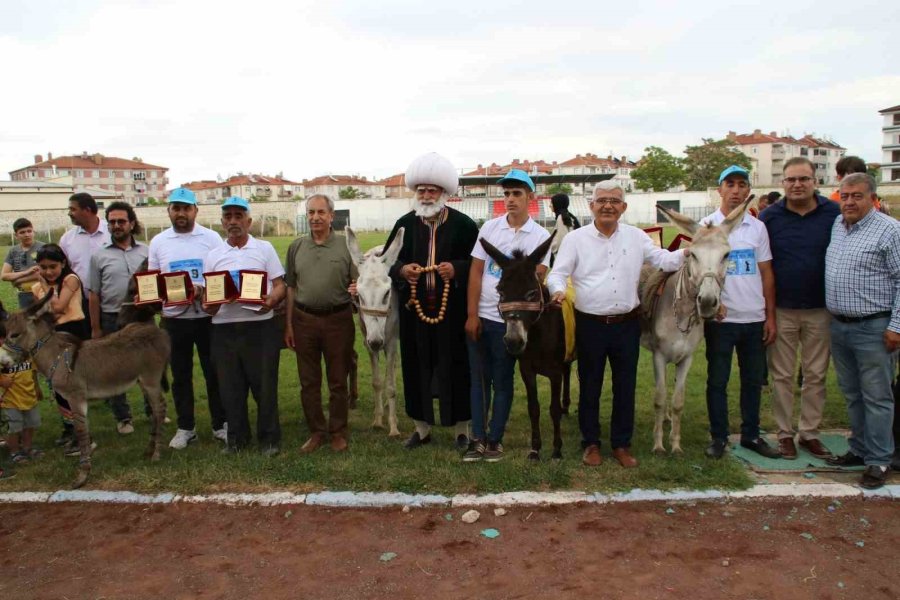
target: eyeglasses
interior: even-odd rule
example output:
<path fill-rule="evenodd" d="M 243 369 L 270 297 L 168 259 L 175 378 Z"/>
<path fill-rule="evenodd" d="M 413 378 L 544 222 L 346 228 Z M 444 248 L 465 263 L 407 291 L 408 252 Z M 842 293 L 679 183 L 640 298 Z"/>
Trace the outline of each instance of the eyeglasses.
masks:
<path fill-rule="evenodd" d="M 783 178 L 783 182 L 792 185 L 795 183 L 807 184 L 815 180 L 813 177 L 805 176 L 800 177 L 787 177 Z"/>
<path fill-rule="evenodd" d="M 616 198 L 597 198 L 593 200 L 594 204 L 600 205 L 609 204 L 610 206 L 617 207 L 625 203 L 623 200 Z"/>
<path fill-rule="evenodd" d="M 416 187 L 416 193 L 420 195 L 424 195 L 428 194 L 433 195 L 439 195 L 443 192 L 441 188 L 429 187 Z"/>
<path fill-rule="evenodd" d="M 129 223 L 130 221 L 126 219 L 110 219 L 109 221 L 108 219 L 108 224 L 112 226 L 125 225 Z"/>

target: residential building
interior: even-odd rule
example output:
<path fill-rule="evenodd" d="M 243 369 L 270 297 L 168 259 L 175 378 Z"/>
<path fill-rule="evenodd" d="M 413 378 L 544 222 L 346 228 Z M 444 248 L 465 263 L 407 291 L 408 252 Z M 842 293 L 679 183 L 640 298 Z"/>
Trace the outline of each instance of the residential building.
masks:
<path fill-rule="evenodd" d="M 366 176 L 348 175 L 325 175 L 308 180 L 304 179 L 303 184 L 307 197 L 316 194 L 325 194 L 336 200 L 340 198 L 341 191 L 350 188 L 355 189 L 359 198 L 385 198 L 385 185 L 378 181 L 368 180 Z"/>
<path fill-rule="evenodd" d="M 405 180 L 405 173 L 400 173 L 378 181 L 378 185 L 384 186 L 386 198 L 413 198 L 416 194 L 407 188 Z"/>
<path fill-rule="evenodd" d="M 304 184 L 284 179 L 280 173 L 275 176 L 240 173 L 222 181 L 204 180 L 186 183 L 181 186 L 195 192 L 199 203 L 216 204 L 231 196 L 237 196 L 253 201 L 289 201 L 295 198 L 304 196 Z"/>
<path fill-rule="evenodd" d="M 501 178 L 512 169 L 518 169 L 524 171 L 530 175 L 551 175 L 557 167 L 557 162 L 549 163 L 543 160 L 528 161 L 515 158 L 509 164 L 501 165 L 493 163 L 487 166 L 480 164 L 474 170 L 463 173 L 462 177 L 494 177 Z M 468 197 L 502 197 L 502 187 L 494 185 L 490 185 L 485 187 L 467 186 L 464 193 Z M 536 194 L 541 195 L 546 194 L 546 185 L 536 184 Z"/>
<path fill-rule="evenodd" d="M 882 131 L 883 133 L 881 175 L 882 182 L 900 182 L 900 105 L 878 111 L 883 117 Z"/>
<path fill-rule="evenodd" d="M 57 178 L 53 181 L 20 181 L 0 181 L 0 211 L 14 211 L 15 215 L 10 220 L 9 226 L 14 218 L 24 215 L 26 211 L 57 209 L 61 215 L 65 215 L 71 195 L 76 192 L 70 176 Z M 120 198 L 113 192 L 100 189 L 81 187 L 78 191 L 84 191 L 90 193 L 101 207 Z M 69 222 L 67 216 L 63 223 Z"/>
<path fill-rule="evenodd" d="M 780 186 L 784 162 L 798 156 L 806 157 L 814 164 L 816 177 L 819 185 L 836 185 L 836 164 L 847 150 L 830 139 L 818 138 L 806 133 L 802 138 L 795 138 L 789 135 L 782 136 L 773 131 L 765 135 L 759 128 L 748 134 L 739 134 L 730 130 L 725 138 L 733 143 L 733 147 L 751 159 L 751 185 L 758 187 Z"/>
<path fill-rule="evenodd" d="M 33 164 L 10 172 L 10 176 L 13 181 L 52 181 L 60 177 L 71 177 L 75 191 L 82 191 L 88 187 L 113 193 L 116 197 L 133 205 L 147 204 L 149 198 L 164 199 L 167 195 L 166 189 L 168 182 L 167 174 L 168 168 L 143 162 L 141 158 L 126 159 L 115 157 L 107 157 L 98 153 L 90 154 L 84 152 L 80 155 L 54 157 L 50 153 L 45 161 L 41 155 L 35 155 Z"/>
<path fill-rule="evenodd" d="M 595 154 L 588 153 L 583 155 L 578 154 L 573 158 L 560 163 L 553 169 L 553 174 L 568 175 L 601 174 L 613 174 L 613 179 L 619 182 L 626 191 L 633 191 L 634 185 L 631 173 L 638 165 L 634 161 L 629 161 L 626 156 L 616 157 L 609 155 L 604 159 Z"/>

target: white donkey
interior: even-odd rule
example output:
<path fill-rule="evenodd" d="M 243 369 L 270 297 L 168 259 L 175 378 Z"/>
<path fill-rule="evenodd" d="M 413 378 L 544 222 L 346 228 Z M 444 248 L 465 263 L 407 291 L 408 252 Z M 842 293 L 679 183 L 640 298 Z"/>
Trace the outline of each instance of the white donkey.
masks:
<path fill-rule="evenodd" d="M 387 395 L 389 437 L 399 437 L 400 433 L 397 426 L 395 369 L 399 342 L 398 297 L 389 275 L 389 269 L 396 261 L 403 243 L 404 229 L 400 228 L 390 247 L 382 253 L 383 246 L 375 247 L 362 254 L 356 235 L 348 226 L 346 232 L 347 245 L 352 259 L 358 267 L 359 273 L 356 285 L 360 327 L 371 362 L 372 384 L 374 392 L 374 428 L 383 428 L 384 399 Z M 380 352 L 385 354 L 386 363 L 383 377 L 380 368 Z"/>
<path fill-rule="evenodd" d="M 670 443 L 672 453 L 681 453 L 681 416 L 683 410 L 686 378 L 693 359 L 694 352 L 703 336 L 703 321 L 717 317 L 730 249 L 728 234 L 742 222 L 752 197 L 733 210 L 719 226 L 702 225 L 690 218 L 662 206 L 657 205 L 677 227 L 693 238 L 690 255 L 681 269 L 668 276 L 646 266 L 641 274 L 640 295 L 644 308 L 641 344 L 652 352 L 656 387 L 655 400 L 654 453 L 664 453 L 663 438 L 663 422 L 668 415 L 671 421 Z M 675 387 L 671 401 L 671 406 L 667 406 L 666 366 L 672 362 L 676 365 Z"/>

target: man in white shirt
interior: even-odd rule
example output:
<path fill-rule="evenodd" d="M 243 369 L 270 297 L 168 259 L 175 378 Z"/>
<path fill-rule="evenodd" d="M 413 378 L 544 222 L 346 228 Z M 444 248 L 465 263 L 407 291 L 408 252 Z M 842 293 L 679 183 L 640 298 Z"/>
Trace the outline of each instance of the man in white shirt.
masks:
<path fill-rule="evenodd" d="M 499 296 L 496 288 L 502 273 L 501 268 L 487 254 L 481 243 L 476 243 L 473 249 L 469 275 L 466 328 L 471 381 L 472 439 L 469 449 L 463 457 L 464 462 L 486 461 L 495 462 L 503 458 L 502 440 L 512 403 L 515 357 L 508 353 L 503 340 L 507 328 L 498 310 Z M 515 249 L 528 255 L 549 237 L 549 233 L 529 217 L 528 203 L 534 199 L 535 184 L 524 171 L 514 169 L 497 182 L 503 189 L 507 214 L 488 221 L 480 229 L 479 238 L 487 241 L 509 257 Z M 543 279 L 549 260 L 549 252 L 537 270 L 538 278 Z M 494 412 L 488 429 L 486 422 L 491 406 Z"/>
<path fill-rule="evenodd" d="M 281 434 L 278 411 L 278 371 L 282 333 L 274 320 L 272 311 L 285 297 L 284 269 L 272 245 L 249 234 L 251 224 L 250 205 L 244 198 L 230 197 L 223 202 L 221 222 L 227 234 L 226 243 L 211 250 L 204 261 L 204 273 L 223 271 L 229 272 L 239 290 L 241 269 L 265 272 L 267 294 L 263 294 L 264 304 L 246 304 L 233 301 L 226 304 L 204 304 L 204 309 L 212 316 L 211 355 L 228 424 L 226 453 L 233 454 L 249 446 L 251 435 L 248 414 L 248 392 L 252 391 L 257 404 L 257 436 L 260 452 L 267 456 L 278 455 Z"/>
<path fill-rule="evenodd" d="M 706 395 L 712 441 L 706 451 L 707 457 L 722 458 L 728 443 L 727 386 L 731 372 L 733 351 L 737 352 L 740 371 L 741 445 L 768 458 L 780 458 L 781 453 L 759 436 L 759 417 L 761 390 L 764 380 L 766 353 L 765 347 L 775 341 L 776 334 L 775 313 L 775 287 L 768 233 L 764 224 L 747 212 L 741 224 L 733 229 L 728 238 L 731 249 L 728 258 L 725 283 L 721 298 L 724 317 L 705 323 L 706 354 L 708 365 L 708 374 Z M 749 171 L 733 164 L 721 173 L 719 179 L 720 209 L 704 219 L 703 223 L 720 224 L 731 211 L 745 201 L 750 194 Z"/>
<path fill-rule="evenodd" d="M 576 338 L 580 387 L 579 402 L 579 423 L 582 434 L 583 464 L 596 467 L 602 463 L 600 448 L 599 402 L 606 362 L 610 361 L 613 377 L 613 404 L 610 433 L 613 456 L 625 468 L 637 467 L 637 461 L 630 452 L 634 421 L 635 390 L 640 337 L 638 285 L 641 269 L 645 261 L 664 271 L 676 271 L 683 263 L 687 251 L 670 252 L 655 246 L 647 234 L 638 228 L 618 222 L 627 207 L 623 188 L 613 180 L 606 180 L 595 185 L 590 206 L 595 221 L 570 233 L 563 240 L 547 283 L 554 302 L 562 304 L 569 276 L 575 288 Z"/>
<path fill-rule="evenodd" d="M 201 299 L 198 295 L 193 304 L 164 307 L 161 325 L 169 333 L 171 345 L 172 393 L 178 422 L 176 434 L 169 443 L 170 448 L 183 449 L 197 439 L 194 411 L 193 358 L 195 345 L 206 386 L 208 404 L 214 438 L 225 442 L 227 438 L 226 416 L 221 402 L 218 385 L 210 357 L 211 318 L 200 306 Z M 196 223 L 198 209 L 195 194 L 187 188 L 177 188 L 169 194 L 167 210 L 172 226 L 153 238 L 150 243 L 148 265 L 150 270 L 159 270 L 163 273 L 187 271 L 194 286 L 203 286 L 203 262 L 210 251 L 225 244 L 218 233 Z"/>

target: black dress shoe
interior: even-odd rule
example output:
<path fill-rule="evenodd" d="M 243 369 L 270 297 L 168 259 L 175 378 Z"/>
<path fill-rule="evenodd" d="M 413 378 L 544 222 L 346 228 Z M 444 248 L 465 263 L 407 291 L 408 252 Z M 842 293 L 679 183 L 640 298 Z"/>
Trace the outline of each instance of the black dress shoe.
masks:
<path fill-rule="evenodd" d="M 408 450 L 415 449 L 423 445 L 427 444 L 431 442 L 431 437 L 429 432 L 423 439 L 416 430 L 404 444 L 404 448 Z"/>
<path fill-rule="evenodd" d="M 884 485 L 891 471 L 890 466 L 868 465 L 865 470 L 860 481 L 860 486 L 867 489 L 878 489 Z"/>
<path fill-rule="evenodd" d="M 727 445 L 727 440 L 713 439 L 705 451 L 705 455 L 710 458 L 721 459 L 725 452 Z"/>
<path fill-rule="evenodd" d="M 865 464 L 863 458 L 856 455 L 849 451 L 841 456 L 833 456 L 826 459 L 826 463 L 833 466 L 849 467 L 856 466 L 862 466 Z"/>
<path fill-rule="evenodd" d="M 468 436 L 463 434 L 456 436 L 455 447 L 459 452 L 463 452 L 467 450 L 470 444 L 470 440 Z"/>
<path fill-rule="evenodd" d="M 771 446 L 762 438 L 760 437 L 752 440 L 741 440 L 740 445 L 757 453 L 766 458 L 777 459 L 781 458 L 781 454 L 779 450 Z"/>

